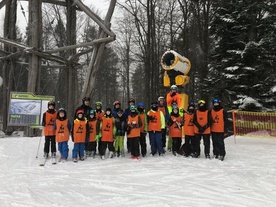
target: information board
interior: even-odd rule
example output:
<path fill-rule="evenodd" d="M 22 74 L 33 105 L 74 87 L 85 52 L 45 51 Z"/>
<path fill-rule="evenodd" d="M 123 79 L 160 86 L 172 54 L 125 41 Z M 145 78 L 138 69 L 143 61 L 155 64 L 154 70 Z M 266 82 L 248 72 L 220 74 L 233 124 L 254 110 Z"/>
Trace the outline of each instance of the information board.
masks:
<path fill-rule="evenodd" d="M 34 95 L 33 93 L 25 92 L 11 92 L 10 99 L 9 111 L 8 116 L 8 125 L 11 126 L 40 126 L 42 121 L 42 116 L 44 112 L 48 109 L 48 102 L 52 100 L 54 100 L 54 96 Z"/>

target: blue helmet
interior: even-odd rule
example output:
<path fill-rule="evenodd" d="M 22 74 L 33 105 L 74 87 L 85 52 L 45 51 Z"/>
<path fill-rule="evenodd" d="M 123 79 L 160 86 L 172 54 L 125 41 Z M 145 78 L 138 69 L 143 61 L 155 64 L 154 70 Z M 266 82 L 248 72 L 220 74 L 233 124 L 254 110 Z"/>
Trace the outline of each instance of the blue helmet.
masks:
<path fill-rule="evenodd" d="M 220 100 L 217 98 L 216 97 L 213 101 L 213 105 L 215 103 L 220 103 Z"/>
<path fill-rule="evenodd" d="M 145 106 L 144 102 L 139 102 L 137 106 L 139 108 L 143 108 L 144 110 Z"/>

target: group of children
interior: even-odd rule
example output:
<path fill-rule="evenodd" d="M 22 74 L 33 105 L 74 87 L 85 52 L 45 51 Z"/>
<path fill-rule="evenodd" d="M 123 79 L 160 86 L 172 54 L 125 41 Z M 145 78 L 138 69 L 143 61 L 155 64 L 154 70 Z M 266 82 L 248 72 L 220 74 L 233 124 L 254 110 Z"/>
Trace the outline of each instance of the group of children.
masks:
<path fill-rule="evenodd" d="M 60 153 L 61 161 L 67 160 L 69 151 L 68 142 L 71 135 L 74 146 L 72 152 L 73 161 L 84 160 L 85 157 L 95 157 L 97 150 L 102 160 L 105 158 L 107 148 L 109 152 L 108 158 L 112 158 L 116 156 L 120 157 L 124 156 L 124 143 L 125 135 L 127 138 L 127 150 L 130 154 L 130 158 L 140 160 L 140 156 L 145 157 L 147 153 L 146 135 L 149 134 L 149 142 L 152 156 L 164 156 L 167 141 L 166 134 L 166 129 L 169 129 L 169 137 L 168 146 L 171 141 L 172 149 L 172 153 L 176 156 L 181 154 L 187 157 L 191 156 L 196 158 L 200 156 L 200 142 L 203 137 L 205 149 L 204 150 L 206 158 L 210 158 L 210 134 L 212 134 L 213 149 L 214 157 L 223 160 L 225 155 L 224 138 L 226 131 L 226 117 L 225 112 L 218 99 L 213 99 L 213 110 L 207 110 L 206 104 L 203 99 L 198 102 L 198 110 L 192 101 L 185 112 L 180 106 L 179 96 L 176 86 L 172 86 L 170 93 L 167 94 L 166 101 L 164 97 L 159 97 L 157 101 L 152 101 L 150 110 L 146 112 L 144 103 L 140 102 L 135 107 L 135 100 L 131 98 L 128 102 L 129 106 L 126 110 L 122 110 L 120 101 L 115 101 L 113 105 L 114 109 L 108 108 L 103 112 L 101 102 L 96 102 L 94 110 L 90 105 L 90 97 L 83 98 L 83 104 L 76 109 L 75 116 L 73 123 L 71 124 L 66 115 L 66 110 L 62 108 L 57 111 L 55 109 L 55 102 L 51 101 L 48 104 L 48 109 L 43 115 L 43 119 L 42 124 L 45 136 L 44 155 L 47 159 L 51 145 L 52 156 L 56 157 L 56 141 L 58 144 L 58 150 Z M 185 138 L 185 142 L 181 147 L 183 135 Z"/>

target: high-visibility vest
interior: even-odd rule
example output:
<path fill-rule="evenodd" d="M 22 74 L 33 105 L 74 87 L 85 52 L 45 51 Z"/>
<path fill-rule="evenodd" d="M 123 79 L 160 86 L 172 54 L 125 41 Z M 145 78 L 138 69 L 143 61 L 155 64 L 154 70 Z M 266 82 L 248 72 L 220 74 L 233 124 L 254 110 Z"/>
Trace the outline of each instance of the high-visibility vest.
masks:
<path fill-rule="evenodd" d="M 213 121 L 211 127 L 211 131 L 214 132 L 224 132 L 224 124 L 223 109 L 222 109 L 218 111 L 216 111 L 212 109 L 211 111 L 212 121 Z"/>
<path fill-rule="evenodd" d="M 142 124 L 140 127 L 140 131 L 141 133 L 145 132 L 145 113 L 141 113 L 139 114 Z"/>
<path fill-rule="evenodd" d="M 140 128 L 131 128 L 130 133 L 126 136 L 129 138 L 133 138 L 140 137 Z M 132 122 L 133 123 L 138 124 L 139 120 L 139 115 L 137 115 L 133 117 L 129 115 L 127 121 L 128 119 L 128 121 L 130 124 L 130 126 Z M 129 125 L 128 127 L 130 127 Z"/>
<path fill-rule="evenodd" d="M 45 136 L 55 136 L 54 124 L 56 120 L 57 115 L 57 111 L 53 112 L 55 113 L 50 113 L 47 111 L 44 113 L 46 114 L 45 119 L 45 125 L 43 129 L 43 131 Z"/>
<path fill-rule="evenodd" d="M 112 117 L 108 118 L 104 116 L 103 118 L 102 116 L 102 127 L 101 132 L 102 130 L 102 136 L 101 141 L 112 142 L 114 141 L 113 134 L 114 122 L 114 118 Z"/>
<path fill-rule="evenodd" d="M 96 132 L 97 124 L 97 120 L 95 119 L 96 120 L 92 120 L 88 121 L 89 129 L 89 142 L 94 142 L 96 138 Z"/>
<path fill-rule="evenodd" d="M 74 140 L 75 143 L 84 143 L 86 138 L 87 132 L 87 121 L 86 119 L 84 120 L 75 119 L 74 122 L 74 128 L 73 132 Z"/>
<path fill-rule="evenodd" d="M 169 134 L 171 138 L 175 138 L 178 137 L 176 138 L 182 137 L 182 127 L 178 128 L 177 124 L 174 122 L 169 128 Z M 173 120 L 175 119 L 178 123 L 181 123 L 182 119 L 182 117 L 180 116 L 176 117 L 174 116 L 169 117 Z"/>
<path fill-rule="evenodd" d="M 204 111 L 195 110 L 197 111 L 195 112 L 196 114 L 198 124 L 203 127 L 204 126 L 208 123 L 208 110 Z M 210 134 L 210 127 L 209 127 L 201 134 Z M 194 131 L 195 133 L 199 133 L 198 130 L 198 129 L 194 124 Z"/>
<path fill-rule="evenodd" d="M 64 142 L 69 140 L 70 134 L 68 127 L 68 119 L 62 120 L 57 119 L 56 122 L 56 142 Z"/>
<path fill-rule="evenodd" d="M 102 109 L 101 112 L 96 112 L 96 119 L 100 121 L 101 121 L 103 116 L 104 116 L 105 113 Z"/>
<path fill-rule="evenodd" d="M 194 117 L 194 114 L 190 114 L 186 113 L 184 115 L 184 134 L 188 136 L 193 136 L 195 135 L 194 130 L 194 125 L 193 121 Z"/>
<path fill-rule="evenodd" d="M 148 113 L 148 117 L 149 116 L 153 117 L 153 119 L 150 119 L 148 125 L 148 130 L 149 132 L 154 131 L 162 132 L 161 131 L 161 113 L 163 113 L 159 110 L 155 112 L 154 113 L 151 109 Z"/>

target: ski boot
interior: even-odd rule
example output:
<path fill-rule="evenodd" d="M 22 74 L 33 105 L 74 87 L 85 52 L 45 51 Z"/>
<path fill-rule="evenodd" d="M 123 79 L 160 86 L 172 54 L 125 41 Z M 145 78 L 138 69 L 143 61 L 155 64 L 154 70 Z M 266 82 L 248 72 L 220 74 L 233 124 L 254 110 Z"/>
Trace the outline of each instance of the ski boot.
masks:
<path fill-rule="evenodd" d="M 109 158 L 113 158 L 114 156 L 114 152 L 111 151 L 109 155 Z"/>

